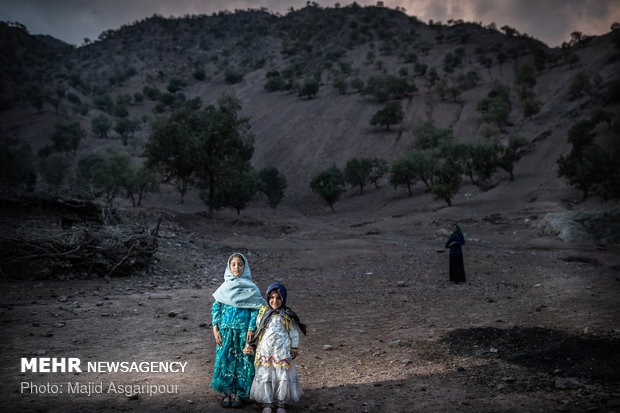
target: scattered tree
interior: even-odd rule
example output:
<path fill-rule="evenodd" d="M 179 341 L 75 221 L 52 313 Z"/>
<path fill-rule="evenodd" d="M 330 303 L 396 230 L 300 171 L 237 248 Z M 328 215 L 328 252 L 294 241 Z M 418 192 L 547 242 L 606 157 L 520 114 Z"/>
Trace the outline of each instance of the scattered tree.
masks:
<path fill-rule="evenodd" d="M 369 123 L 373 126 L 378 125 L 385 125 L 387 130 L 389 130 L 390 125 L 398 124 L 402 121 L 404 117 L 404 113 L 402 109 L 401 105 L 399 101 L 393 101 L 386 104 L 384 108 L 375 113 L 371 119 Z"/>
<path fill-rule="evenodd" d="M 333 204 L 338 201 L 345 190 L 345 181 L 343 172 L 334 165 L 329 168 L 319 173 L 312 178 L 310 185 L 312 191 L 320 195 L 329 206 L 332 212 L 334 212 Z"/>
<path fill-rule="evenodd" d="M 258 171 L 259 183 L 259 189 L 267 198 L 269 206 L 275 211 L 276 208 L 284 197 L 284 192 L 287 186 L 286 180 L 285 176 L 278 171 L 278 169 L 272 166 L 267 166 Z"/>
<path fill-rule="evenodd" d="M 360 195 L 363 195 L 364 186 L 369 182 L 370 175 L 373 165 L 372 160 L 367 158 L 351 158 L 347 163 L 344 170 L 344 181 L 352 186 L 359 186 L 360 190 Z"/>
<path fill-rule="evenodd" d="M 307 77 L 304 82 L 303 85 L 299 91 L 298 96 L 301 97 L 307 96 L 309 100 L 310 99 L 318 94 L 319 89 L 320 85 L 318 80 L 313 77 Z"/>
<path fill-rule="evenodd" d="M 379 189 L 378 182 L 389 172 L 389 168 L 388 163 L 385 159 L 378 158 L 374 158 L 371 162 L 372 167 L 370 174 L 368 178 L 368 182 L 374 184 L 377 189 Z"/>

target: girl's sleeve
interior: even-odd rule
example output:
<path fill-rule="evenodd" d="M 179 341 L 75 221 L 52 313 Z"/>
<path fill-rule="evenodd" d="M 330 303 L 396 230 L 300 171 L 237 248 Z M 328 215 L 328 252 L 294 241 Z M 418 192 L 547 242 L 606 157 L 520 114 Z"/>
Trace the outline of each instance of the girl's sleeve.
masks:
<path fill-rule="evenodd" d="M 292 353 L 300 351 L 299 350 L 299 337 L 300 339 L 299 329 L 295 323 L 293 322 L 290 323 L 289 332 L 291 347 L 291 351 Z"/>
<path fill-rule="evenodd" d="M 257 321 L 258 310 L 256 309 L 252 309 L 254 310 L 250 310 L 250 320 L 248 324 L 248 330 L 251 331 L 255 331 L 257 330 L 257 326 L 258 320 Z"/>
<path fill-rule="evenodd" d="M 212 308 L 212 326 L 214 326 L 220 324 L 221 320 L 221 305 L 218 301 L 214 301 Z"/>

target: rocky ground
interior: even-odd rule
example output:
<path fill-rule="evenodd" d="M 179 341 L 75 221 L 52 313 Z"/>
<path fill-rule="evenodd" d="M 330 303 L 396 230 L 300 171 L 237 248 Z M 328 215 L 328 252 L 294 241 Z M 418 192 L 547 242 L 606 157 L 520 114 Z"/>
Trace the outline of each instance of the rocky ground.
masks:
<path fill-rule="evenodd" d="M 428 214 L 378 216 L 328 213 L 312 217 L 284 211 L 274 215 L 250 210 L 241 216 L 222 211 L 214 221 L 194 212 L 168 212 L 159 234 L 159 250 L 150 268 L 135 276 L 87 279 L 67 275 L 56 279 L 2 282 L 0 357 L 0 386 L 4 411 L 219 411 L 219 396 L 210 389 L 215 348 L 210 325 L 211 294 L 221 282 L 227 257 L 233 250 L 247 254 L 255 282 L 263 291 L 270 282 L 281 281 L 289 288 L 289 304 L 309 327 L 297 364 L 304 391 L 303 399 L 288 411 L 397 412 L 549 412 L 620 412 L 620 251 L 617 246 L 576 246 L 554 238 L 539 236 L 527 213 L 511 215 L 472 213 L 461 221 L 468 241 L 465 248 L 466 284 L 455 285 L 448 282 L 448 255 L 443 246 L 454 209 L 448 208 Z M 167 361 L 188 362 L 183 373 L 20 373 L 20 357 L 80 357 L 83 366 L 89 361 Z M 172 394 L 67 394 L 67 382 L 102 384 L 145 384 L 178 386 Z M 48 394 L 47 383 L 61 385 L 62 394 Z M 259 405 L 247 403 L 240 411 L 260 411 Z"/>

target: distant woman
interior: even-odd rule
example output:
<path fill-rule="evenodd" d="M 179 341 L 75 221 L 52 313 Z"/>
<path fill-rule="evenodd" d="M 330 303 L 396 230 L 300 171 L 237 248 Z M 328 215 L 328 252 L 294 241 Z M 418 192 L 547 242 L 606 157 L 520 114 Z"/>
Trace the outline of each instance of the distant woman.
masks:
<path fill-rule="evenodd" d="M 453 224 L 452 229 L 452 233 L 447 241 L 445 245 L 446 248 L 450 248 L 449 263 L 450 282 L 458 283 L 467 281 L 466 280 L 464 268 L 463 254 L 461 246 L 466 242 L 459 224 Z"/>

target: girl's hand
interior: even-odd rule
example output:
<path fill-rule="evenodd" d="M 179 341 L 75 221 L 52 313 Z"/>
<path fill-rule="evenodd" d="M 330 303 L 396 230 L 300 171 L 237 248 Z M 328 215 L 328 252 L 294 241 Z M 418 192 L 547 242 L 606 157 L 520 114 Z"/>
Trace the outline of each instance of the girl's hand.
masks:
<path fill-rule="evenodd" d="M 218 347 L 222 345 L 222 338 L 221 334 L 217 325 L 214 325 L 213 328 L 213 332 L 216 344 Z"/>
<path fill-rule="evenodd" d="M 291 357 L 293 360 L 297 358 L 298 354 L 299 353 L 291 353 Z"/>
<path fill-rule="evenodd" d="M 255 332 L 256 331 L 252 331 L 248 330 L 246 336 L 246 343 L 250 341 L 254 338 Z"/>

